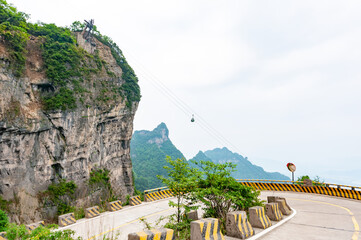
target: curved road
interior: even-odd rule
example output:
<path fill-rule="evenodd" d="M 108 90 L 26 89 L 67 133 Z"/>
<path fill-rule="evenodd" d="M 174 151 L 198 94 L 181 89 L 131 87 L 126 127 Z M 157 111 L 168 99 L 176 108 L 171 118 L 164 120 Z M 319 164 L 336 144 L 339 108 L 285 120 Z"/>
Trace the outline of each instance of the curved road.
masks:
<path fill-rule="evenodd" d="M 359 222 L 361 225 L 361 201 L 326 196 L 322 195 L 302 193 L 263 191 L 261 194 L 261 199 L 266 200 L 267 196 L 274 195 L 285 197 L 289 205 L 297 211 L 296 216 L 283 225 L 271 231 L 259 239 L 266 240 L 286 240 L 291 239 L 296 240 L 313 239 L 317 240 L 328 239 L 338 239 L 336 240 L 350 239 L 354 240 L 359 239 Z M 95 218 L 79 220 L 77 223 L 61 229 L 71 229 L 76 231 L 76 236 L 80 236 L 86 239 L 103 239 L 104 236 L 116 236 L 121 240 L 126 240 L 128 233 L 140 231 L 145 228 L 145 224 L 138 220 L 143 216 L 153 227 L 158 219 L 162 216 L 167 216 L 173 213 L 175 209 L 170 209 L 168 205 L 168 200 L 161 200 L 155 202 L 145 203 L 132 207 L 126 207 L 119 211 L 112 213 L 106 212 Z"/>
<path fill-rule="evenodd" d="M 289 239 L 298 240 L 311 239 L 320 240 L 325 239 L 346 240 L 350 239 L 355 240 L 359 238 L 359 224 L 361 224 L 361 201 L 346 199 L 315 194 L 288 192 L 282 192 L 264 191 L 261 193 L 261 197 L 264 201 L 270 195 L 275 195 L 285 197 L 289 205 L 297 211 L 297 215 L 293 218 L 283 225 L 277 228 L 259 239 L 276 240 L 284 240 Z"/>

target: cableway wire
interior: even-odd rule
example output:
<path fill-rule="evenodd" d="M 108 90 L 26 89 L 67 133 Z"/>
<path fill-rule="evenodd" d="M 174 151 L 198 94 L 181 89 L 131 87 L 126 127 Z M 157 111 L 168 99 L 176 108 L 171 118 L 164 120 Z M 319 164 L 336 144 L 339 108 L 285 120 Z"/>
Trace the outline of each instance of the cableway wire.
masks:
<path fill-rule="evenodd" d="M 137 59 L 133 53 L 127 49 L 127 55 L 131 58 L 132 62 L 136 63 L 137 67 L 137 75 L 142 75 L 142 78 L 146 80 L 167 98 L 178 108 L 185 114 L 188 116 L 194 114 L 196 119 L 195 123 L 201 127 L 205 131 L 221 144 L 225 146 L 230 146 L 236 150 L 241 155 L 241 151 L 234 144 L 227 139 L 218 131 L 212 126 L 200 115 L 195 111 L 186 103 L 180 98 L 170 89 L 163 83 L 153 74 L 145 68 L 143 64 L 139 61 Z"/>

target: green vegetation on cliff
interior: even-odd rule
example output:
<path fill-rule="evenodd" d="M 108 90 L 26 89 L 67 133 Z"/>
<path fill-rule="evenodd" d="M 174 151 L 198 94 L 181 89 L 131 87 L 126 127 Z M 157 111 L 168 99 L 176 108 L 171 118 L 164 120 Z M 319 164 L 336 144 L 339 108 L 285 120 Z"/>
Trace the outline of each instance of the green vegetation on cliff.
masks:
<path fill-rule="evenodd" d="M 142 191 L 146 189 L 156 188 L 162 186 L 162 182 L 155 176 L 160 175 L 166 175 L 166 171 L 163 167 L 168 165 L 166 161 L 166 157 L 169 156 L 174 159 L 180 158 L 184 158 L 183 154 L 173 145 L 168 136 L 168 130 L 165 124 L 162 123 L 152 131 L 135 131 L 131 141 L 131 157 L 133 166 L 136 189 Z"/>
<path fill-rule="evenodd" d="M 74 26 L 85 27 L 81 24 L 73 24 L 71 29 L 57 26 L 53 24 L 37 23 L 35 24 L 27 22 L 28 15 L 19 11 L 4 0 L 0 0 L 0 40 L 3 41 L 9 53 L 9 57 L 10 67 L 15 77 L 23 77 L 26 64 L 27 47 L 30 36 L 41 44 L 41 51 L 46 75 L 52 86 L 53 91 L 41 93 L 45 110 L 51 111 L 60 109 L 61 110 L 74 109 L 81 106 L 86 107 L 94 103 L 101 106 L 109 106 L 120 100 L 125 100 L 127 106 L 131 108 L 133 102 L 139 102 L 141 97 L 138 83 L 138 79 L 133 70 L 129 65 L 118 46 L 108 37 L 100 34 L 99 31 L 95 31 L 95 35 L 98 40 L 110 48 L 111 52 L 117 63 L 122 70 L 122 85 L 116 84 L 116 75 L 109 68 L 107 62 L 101 59 L 97 50 L 90 54 L 78 46 L 74 31 Z M 100 74 L 103 70 L 113 81 L 100 80 L 92 75 Z M 94 87 L 97 91 L 89 91 Z"/>
<path fill-rule="evenodd" d="M 53 183 L 49 185 L 48 190 L 44 192 L 44 196 L 47 196 L 52 203 L 57 207 L 57 211 L 58 215 L 64 214 L 67 213 L 74 211 L 74 207 L 72 206 L 72 202 L 74 199 L 74 194 L 77 187 L 77 185 L 72 181 L 67 181 L 64 179 L 60 179 L 58 183 Z"/>

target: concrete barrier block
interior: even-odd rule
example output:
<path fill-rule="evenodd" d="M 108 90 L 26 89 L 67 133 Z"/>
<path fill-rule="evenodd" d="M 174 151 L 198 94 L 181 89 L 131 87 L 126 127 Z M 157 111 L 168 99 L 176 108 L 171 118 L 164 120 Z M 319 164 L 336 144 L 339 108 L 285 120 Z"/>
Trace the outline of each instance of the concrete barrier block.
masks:
<path fill-rule="evenodd" d="M 7 238 L 5 238 L 6 234 L 6 232 L 0 232 L 0 240 L 7 240 Z"/>
<path fill-rule="evenodd" d="M 128 240 L 158 240 L 162 239 L 167 240 L 175 240 L 175 237 L 174 230 L 165 228 L 160 228 L 162 229 L 155 229 L 140 231 L 142 232 L 132 233 L 128 234 Z"/>
<path fill-rule="evenodd" d="M 276 200 L 284 200 L 286 206 L 289 212 L 293 212 L 292 211 L 290 207 L 287 203 L 286 199 L 284 197 L 272 196 L 267 196 L 268 203 L 276 202 Z"/>
<path fill-rule="evenodd" d="M 44 226 L 43 227 L 45 226 L 45 222 L 43 221 L 38 221 L 40 222 L 29 224 L 30 225 L 26 225 L 26 229 L 29 231 L 33 231 L 35 229 L 40 226 Z"/>
<path fill-rule="evenodd" d="M 255 227 L 265 229 L 271 226 L 272 224 L 270 220 L 266 214 L 265 215 L 265 210 L 263 207 L 257 206 L 255 207 L 253 207 L 249 208 L 249 221 L 252 227 Z"/>
<path fill-rule="evenodd" d="M 233 237 L 241 239 L 245 239 L 249 237 L 254 235 L 254 231 L 252 227 L 247 218 L 247 215 L 245 211 L 234 211 L 236 212 L 231 212 L 227 213 L 226 222 L 226 228 L 227 236 Z"/>
<path fill-rule="evenodd" d="M 225 239 L 223 235 L 220 231 L 220 229 L 218 219 L 214 218 L 207 218 L 205 219 L 201 219 L 196 221 L 192 221 L 191 224 L 191 240 L 209 240 L 214 239 L 223 240 Z"/>
<path fill-rule="evenodd" d="M 92 218 L 100 215 L 99 207 L 97 206 L 93 206 L 95 207 L 86 208 L 85 213 L 85 217 L 88 218 Z"/>
<path fill-rule="evenodd" d="M 129 202 L 131 206 L 133 206 L 141 204 L 141 200 L 139 195 L 137 196 L 130 197 Z"/>
<path fill-rule="evenodd" d="M 114 202 L 107 203 L 107 207 L 108 211 L 117 211 L 122 209 L 122 204 L 120 200 L 116 200 L 118 201 L 112 201 Z"/>
<path fill-rule="evenodd" d="M 267 202 L 270 203 L 277 201 L 275 200 L 280 198 L 278 196 L 267 196 Z"/>
<path fill-rule="evenodd" d="M 60 227 L 64 227 L 70 225 L 74 223 L 76 223 L 76 219 L 75 218 L 74 213 L 67 213 L 69 214 L 60 215 L 58 218 L 58 224 Z"/>
<path fill-rule="evenodd" d="M 266 211 L 266 214 L 269 218 L 270 219 L 274 221 L 278 221 L 282 220 L 283 216 L 279 208 L 278 203 L 274 202 L 276 203 L 267 203 L 265 207 Z"/>
<path fill-rule="evenodd" d="M 198 217 L 198 211 L 196 210 L 194 210 L 187 213 L 188 220 L 189 219 L 193 221 L 200 219 Z"/>
<path fill-rule="evenodd" d="M 277 199 L 276 202 L 277 204 L 278 202 L 278 206 L 283 215 L 289 215 L 293 212 L 292 211 L 288 209 L 290 208 L 288 208 L 284 199 Z"/>

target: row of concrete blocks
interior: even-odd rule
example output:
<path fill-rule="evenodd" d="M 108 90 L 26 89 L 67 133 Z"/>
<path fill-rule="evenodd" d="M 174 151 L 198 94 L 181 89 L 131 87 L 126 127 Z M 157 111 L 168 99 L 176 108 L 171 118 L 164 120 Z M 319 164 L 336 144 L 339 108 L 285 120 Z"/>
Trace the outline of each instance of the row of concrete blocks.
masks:
<path fill-rule="evenodd" d="M 76 223 L 76 219 L 75 218 L 74 213 L 67 213 L 69 214 L 60 215 L 58 218 L 58 225 L 61 227 L 63 227 Z M 97 206 L 93 206 L 95 207 L 92 207 L 85 209 L 85 217 L 88 218 L 92 218 L 100 215 L 99 207 Z M 122 209 L 122 205 L 121 201 L 117 200 L 109 203 L 107 203 L 107 207 L 108 211 L 117 211 Z"/>
<path fill-rule="evenodd" d="M 74 213 L 67 213 L 69 214 L 65 214 L 58 217 L 58 226 L 63 227 L 76 223 L 76 219 L 75 218 Z M 88 218 L 92 218 L 100 215 L 99 207 L 98 206 L 94 206 L 94 207 L 87 208 L 85 211 L 85 217 Z M 108 203 L 107 202 L 107 207 L 108 211 L 117 211 L 122 209 L 122 204 L 120 200 L 119 200 Z M 137 196 L 131 197 L 129 200 L 130 205 L 133 206 L 141 204 L 141 200 L 139 195 Z"/>
<path fill-rule="evenodd" d="M 76 219 L 75 218 L 74 213 L 67 213 L 69 214 L 65 214 L 58 217 L 58 226 L 63 227 L 76 223 Z M 98 206 L 94 206 L 94 207 L 87 208 L 85 211 L 85 217 L 88 218 L 92 218 L 100 215 L 99 207 Z M 122 209 L 122 205 L 121 201 L 117 200 L 119 201 L 115 201 L 108 203 L 107 202 L 107 207 L 108 211 L 117 211 L 121 209 Z M 45 225 L 44 221 L 39 221 L 41 222 L 33 223 L 25 226 L 28 231 L 31 231 L 35 229 L 40 226 L 45 226 Z M 130 205 L 133 206 L 141 204 L 141 200 L 139 195 L 137 196 L 131 197 L 129 200 Z M 0 240 L 6 239 L 5 236 L 6 232 L 0 232 Z"/>
<path fill-rule="evenodd" d="M 226 230 L 228 236 L 240 239 L 245 239 L 254 235 L 253 227 L 265 229 L 271 226 L 272 224 L 270 220 L 276 221 L 280 221 L 284 215 L 290 215 L 292 211 L 284 198 L 273 196 L 268 196 L 268 202 L 265 207 L 253 207 L 249 208 L 249 222 L 248 220 L 246 212 L 242 211 L 231 212 L 227 214 L 226 221 Z M 197 220 L 198 216 L 196 210 L 188 214 L 189 219 L 196 220 L 191 222 L 191 240 L 205 240 L 216 239 L 223 240 L 225 239 L 220 230 L 218 219 L 213 218 L 209 218 Z M 173 230 L 164 228 L 162 229 L 156 229 L 135 233 L 128 234 L 128 240 L 137 240 L 146 239 L 148 240 L 163 239 L 171 240 L 175 239 Z"/>

